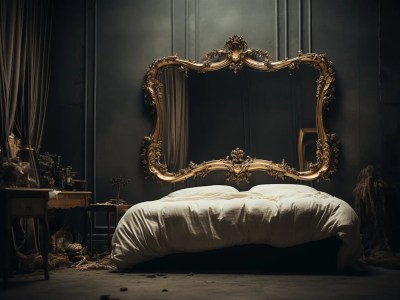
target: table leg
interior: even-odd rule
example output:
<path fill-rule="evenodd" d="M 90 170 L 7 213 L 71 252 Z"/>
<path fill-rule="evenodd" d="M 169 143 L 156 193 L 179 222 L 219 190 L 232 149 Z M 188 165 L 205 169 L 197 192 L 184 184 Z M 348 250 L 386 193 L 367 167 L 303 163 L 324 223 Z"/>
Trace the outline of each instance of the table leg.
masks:
<path fill-rule="evenodd" d="M 114 222 L 115 227 L 114 228 L 114 232 L 115 232 L 119 219 L 120 212 L 119 211 L 118 207 L 116 207 L 115 210 L 115 216 L 114 220 L 115 224 Z"/>
<path fill-rule="evenodd" d="M 108 246 L 108 250 L 111 251 L 111 243 L 110 232 L 111 234 L 110 227 L 110 218 L 111 220 L 110 212 L 111 214 L 110 210 L 107 210 L 107 234 Z"/>
<path fill-rule="evenodd" d="M 87 228 L 87 222 L 88 220 L 87 215 L 87 211 L 86 209 L 82 209 L 83 215 L 83 229 L 82 246 L 84 247 L 88 247 L 87 240 L 87 233 L 88 235 Z"/>
<path fill-rule="evenodd" d="M 11 241 L 10 236 L 11 227 L 10 226 L 10 221 L 8 217 L 9 216 L 4 216 L 2 222 L 3 222 L 2 231 L 2 242 L 3 240 L 2 247 L 1 257 L 2 265 L 2 271 L 3 289 L 7 288 L 9 268 L 10 242 Z"/>
<path fill-rule="evenodd" d="M 89 251 L 92 252 L 93 252 L 93 218 L 92 211 L 90 210 L 86 210 L 86 217 L 87 217 L 86 221 L 88 224 L 90 229 L 89 232 Z"/>
<path fill-rule="evenodd" d="M 48 263 L 49 243 L 49 227 L 48 222 L 46 217 L 42 219 L 43 233 L 43 242 L 44 242 L 42 254 L 43 259 L 43 263 L 45 278 L 45 280 L 49 280 L 49 267 Z"/>

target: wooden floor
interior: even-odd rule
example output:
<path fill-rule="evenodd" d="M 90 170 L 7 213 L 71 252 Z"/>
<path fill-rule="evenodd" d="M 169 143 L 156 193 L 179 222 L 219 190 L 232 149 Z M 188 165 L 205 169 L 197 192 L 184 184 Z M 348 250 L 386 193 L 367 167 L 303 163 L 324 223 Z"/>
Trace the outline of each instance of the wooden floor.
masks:
<path fill-rule="evenodd" d="M 292 273 L 250 274 L 159 273 L 118 273 L 107 271 L 80 271 L 70 268 L 51 270 L 49 282 L 43 279 L 43 273 L 38 271 L 32 274 L 12 276 L 7 290 L 0 290 L 0 299 L 102 299 L 208 299 L 245 299 L 249 300 L 266 299 L 330 299 L 334 300 L 361 299 L 400 299 L 400 270 L 389 270 L 378 268 L 369 268 L 369 273 L 361 276 L 330 274 L 296 274 Z"/>

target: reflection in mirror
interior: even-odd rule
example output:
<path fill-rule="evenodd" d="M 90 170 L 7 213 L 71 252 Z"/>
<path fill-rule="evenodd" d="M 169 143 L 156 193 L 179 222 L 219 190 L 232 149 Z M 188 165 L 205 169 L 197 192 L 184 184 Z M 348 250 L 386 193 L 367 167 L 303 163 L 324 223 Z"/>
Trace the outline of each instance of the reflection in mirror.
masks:
<path fill-rule="evenodd" d="M 338 151 L 336 135 L 328 133 L 324 126 L 324 111 L 333 98 L 334 86 L 334 72 L 331 64 L 324 56 L 312 53 L 302 54 L 294 58 L 273 62 L 268 53 L 262 50 L 249 49 L 242 37 L 233 36 L 226 43 L 224 48 L 210 51 L 200 63 L 180 59 L 175 56 L 165 57 L 154 61 L 148 69 L 145 80 L 146 98 L 148 103 L 155 108 L 155 122 L 151 134 L 144 139 L 142 158 L 147 173 L 158 180 L 169 182 L 179 182 L 191 177 L 204 176 L 213 171 L 224 171 L 227 181 L 248 182 L 253 172 L 263 172 L 276 178 L 289 177 L 298 180 L 315 180 L 320 178 L 327 179 L 336 169 Z M 304 151 L 303 146 L 299 147 L 301 129 L 314 128 L 316 139 L 308 144 L 307 149 L 314 149 L 314 156 L 299 155 L 299 151 Z M 303 166 L 305 159 L 308 167 Z"/>
<path fill-rule="evenodd" d="M 317 150 L 317 141 L 318 137 L 316 128 L 299 128 L 298 145 L 298 153 L 299 169 L 300 171 L 309 170 L 313 163 L 314 165 L 315 154 Z"/>
<path fill-rule="evenodd" d="M 189 105 L 187 81 L 186 74 L 176 67 L 164 67 L 159 74 L 159 78 L 161 85 L 162 93 L 164 101 L 162 101 L 163 116 L 163 120 L 161 137 L 163 142 L 162 147 L 163 159 L 169 170 L 175 172 L 180 169 L 185 168 L 188 162 L 188 149 L 189 127 L 188 118 L 189 120 L 189 113 L 188 109 Z"/>
<path fill-rule="evenodd" d="M 224 157 L 233 149 L 238 147 L 254 158 L 267 158 L 278 162 L 284 159 L 290 166 L 298 167 L 297 143 L 299 129 L 303 127 L 315 127 L 316 87 L 319 72 L 310 66 L 306 65 L 290 72 L 285 68 L 272 73 L 243 68 L 237 75 L 226 69 L 208 73 L 199 73 L 191 70 L 188 77 L 189 85 L 189 144 L 188 159 L 196 163 Z"/>

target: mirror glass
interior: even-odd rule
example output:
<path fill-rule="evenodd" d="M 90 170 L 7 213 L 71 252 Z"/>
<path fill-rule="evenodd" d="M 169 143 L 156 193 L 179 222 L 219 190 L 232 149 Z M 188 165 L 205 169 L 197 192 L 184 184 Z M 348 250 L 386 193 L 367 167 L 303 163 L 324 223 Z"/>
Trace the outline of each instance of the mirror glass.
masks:
<path fill-rule="evenodd" d="M 244 150 L 246 154 L 254 158 L 266 158 L 279 163 L 284 159 L 289 165 L 297 169 L 299 168 L 298 149 L 298 138 L 300 128 L 316 128 L 316 94 L 318 71 L 310 65 L 300 65 L 299 69 L 291 70 L 286 68 L 274 72 L 260 71 L 245 67 L 236 74 L 229 69 L 225 69 L 204 73 L 189 69 L 185 77 L 187 89 L 187 109 L 180 112 L 188 115 L 180 117 L 187 120 L 187 126 L 178 126 L 174 129 L 180 132 L 178 136 L 184 137 L 187 133 L 187 156 L 183 164 L 185 168 L 191 160 L 196 164 L 206 161 L 225 158 L 231 151 L 237 147 Z M 161 72 L 160 81 L 162 86 L 167 86 L 169 80 L 163 76 L 176 66 L 167 66 Z M 166 133 L 162 134 L 163 152 L 167 151 L 166 145 L 171 144 Z M 175 172 L 181 167 L 166 161 L 168 170 Z M 162 128 L 170 128 L 169 117 L 165 116 Z M 167 113 L 166 102 L 169 102 L 168 95 L 164 94 L 163 112 Z M 315 159 L 315 150 L 311 156 Z M 180 87 L 174 86 L 175 91 Z"/>
<path fill-rule="evenodd" d="M 248 182 L 253 172 L 263 172 L 273 177 L 282 179 L 289 177 L 298 180 L 328 179 L 335 172 L 338 159 L 338 149 L 336 135 L 327 132 L 324 126 L 325 109 L 334 97 L 334 73 L 332 65 L 323 55 L 313 53 L 301 54 L 296 57 L 275 62 L 265 50 L 249 48 L 241 36 L 233 36 L 228 39 L 223 49 L 215 49 L 208 52 L 201 63 L 180 59 L 175 55 L 154 60 L 148 69 L 145 78 L 145 100 L 154 108 L 155 117 L 153 129 L 150 135 L 144 138 L 142 157 L 143 164 L 148 175 L 158 180 L 171 183 L 183 181 L 196 176 L 203 177 L 214 171 L 224 172 L 227 181 Z"/>

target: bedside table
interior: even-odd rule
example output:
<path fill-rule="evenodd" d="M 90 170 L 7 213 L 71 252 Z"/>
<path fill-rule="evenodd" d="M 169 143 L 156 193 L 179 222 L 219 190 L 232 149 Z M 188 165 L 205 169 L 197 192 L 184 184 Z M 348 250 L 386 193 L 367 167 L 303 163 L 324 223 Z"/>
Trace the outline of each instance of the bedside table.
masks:
<path fill-rule="evenodd" d="M 90 226 L 89 237 L 89 243 L 90 251 L 92 251 L 93 232 L 93 228 L 94 222 L 93 215 L 97 212 L 101 211 L 106 212 L 107 218 L 107 234 L 108 248 L 111 252 L 111 237 L 112 237 L 110 225 L 111 217 L 112 213 L 114 216 L 115 227 L 117 225 L 119 220 L 124 214 L 132 205 L 119 204 L 119 205 L 115 204 L 103 203 L 96 203 L 94 204 L 90 204 L 86 209 L 86 216 Z"/>
<path fill-rule="evenodd" d="M 85 247 L 87 244 L 86 213 L 85 211 L 92 199 L 92 192 L 88 191 L 66 191 L 56 191 L 53 198 L 52 196 L 48 202 L 48 209 L 55 210 L 56 212 L 56 216 L 60 217 L 60 213 L 62 213 L 62 210 L 69 209 L 80 208 L 82 212 L 83 228 L 81 227 L 79 230 L 82 235 L 82 243 Z M 74 239 L 76 238 L 74 235 Z"/>
<path fill-rule="evenodd" d="M 45 281 L 49 279 L 48 259 L 49 241 L 49 231 L 47 215 L 48 203 L 50 189 L 22 188 L 2 188 L 0 191 L 0 201 L 1 219 L 0 223 L 1 227 L 0 236 L 2 242 L 1 251 L 1 257 L 3 277 L 3 286 L 7 288 L 7 280 L 9 273 L 9 262 L 10 248 L 12 243 L 11 230 L 11 224 L 14 219 L 18 218 L 29 217 L 38 218 L 41 222 L 43 226 L 43 250 L 41 254 L 43 258 L 43 264 Z"/>
<path fill-rule="evenodd" d="M 59 191 L 54 198 L 49 199 L 48 206 L 49 209 L 66 209 L 79 207 L 82 208 L 86 208 L 89 204 L 91 199 L 92 193 L 88 191 Z"/>

